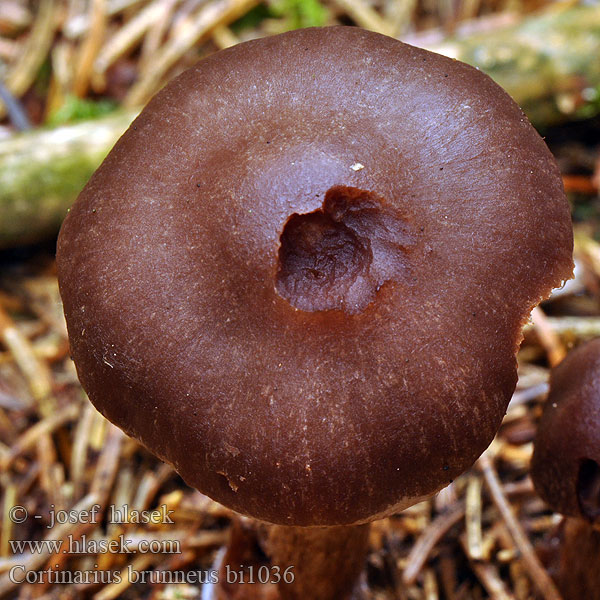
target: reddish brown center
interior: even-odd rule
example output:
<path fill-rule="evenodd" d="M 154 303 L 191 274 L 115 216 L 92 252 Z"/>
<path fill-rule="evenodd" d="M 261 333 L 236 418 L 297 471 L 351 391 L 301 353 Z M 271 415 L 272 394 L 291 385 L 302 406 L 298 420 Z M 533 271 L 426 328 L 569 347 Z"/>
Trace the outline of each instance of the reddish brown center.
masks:
<path fill-rule="evenodd" d="M 350 314 L 361 313 L 374 298 L 377 291 L 385 281 L 400 279 L 407 270 L 406 252 L 413 241 L 405 221 L 384 205 L 383 200 L 372 192 L 344 186 L 336 186 L 327 192 L 322 208 L 307 214 L 294 214 L 289 217 L 281 234 L 276 285 L 277 292 L 296 308 L 306 311 L 342 310 Z"/>

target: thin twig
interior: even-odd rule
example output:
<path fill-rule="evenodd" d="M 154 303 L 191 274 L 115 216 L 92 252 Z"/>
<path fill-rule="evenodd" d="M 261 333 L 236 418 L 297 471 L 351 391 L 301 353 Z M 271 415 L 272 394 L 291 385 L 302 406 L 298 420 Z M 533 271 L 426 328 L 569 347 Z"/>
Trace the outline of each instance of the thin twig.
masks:
<path fill-rule="evenodd" d="M 563 317 L 546 317 L 546 321 L 554 333 L 562 337 L 569 337 L 581 341 L 600 336 L 600 317 L 593 316 L 585 317 L 561 316 Z M 534 329 L 533 324 L 529 324 L 524 327 L 524 332 L 529 333 Z"/>
<path fill-rule="evenodd" d="M 13 64 L 5 79 L 5 84 L 8 90 L 18 98 L 26 92 L 33 82 L 38 73 L 40 67 L 47 55 L 50 47 L 56 26 L 55 0 L 40 0 L 34 25 L 29 35 L 24 49 L 18 61 Z M 0 120 L 6 115 L 6 106 L 0 99 Z"/>
<path fill-rule="evenodd" d="M 415 543 L 407 559 L 402 579 L 405 585 L 410 585 L 414 583 L 422 568 L 426 562 L 432 550 L 439 541 L 452 527 L 463 519 L 465 512 L 465 507 L 461 502 L 446 513 L 439 516 L 429 524 Z"/>
<path fill-rule="evenodd" d="M 497 474 L 487 453 L 484 453 L 476 463 L 482 473 L 493 501 L 500 513 L 516 545 L 519 550 L 533 582 L 546 600 L 561 600 L 561 596 L 552 580 L 541 564 L 534 550 L 532 545 L 515 516 L 503 490 Z"/>
<path fill-rule="evenodd" d="M 559 337 L 556 333 L 541 307 L 537 306 L 533 310 L 531 314 L 531 319 L 536 333 L 542 345 L 546 351 L 550 365 L 554 366 L 560 363 L 566 357 L 566 349 Z"/>
<path fill-rule="evenodd" d="M 95 410 L 91 403 L 86 403 L 83 409 L 83 415 L 79 420 L 75 430 L 71 456 L 71 475 L 74 486 L 74 493 L 75 497 L 79 497 L 83 491 L 84 487 L 84 471 L 88 453 L 87 452 L 90 431 L 92 426 Z"/>
<path fill-rule="evenodd" d="M 33 397 L 41 415 L 47 415 L 52 413 L 54 406 L 54 400 L 52 396 L 52 376 L 48 365 L 37 358 L 34 350 L 28 339 L 21 333 L 16 325 L 4 309 L 0 305 L 0 339 L 10 351 L 17 365 L 26 378 Z"/>
<path fill-rule="evenodd" d="M 481 560 L 483 556 L 482 541 L 482 525 L 481 521 L 482 515 L 482 508 L 481 493 L 482 483 L 479 477 L 474 476 L 469 478 L 466 495 L 466 509 L 465 514 L 466 536 L 466 547 L 469 557 L 474 560 Z"/>
<path fill-rule="evenodd" d="M 97 464 L 96 470 L 90 488 L 91 493 L 100 499 L 101 504 L 105 503 L 117 473 L 120 456 L 120 451 L 124 436 L 123 432 L 111 424 L 109 424 L 104 447 Z"/>
<path fill-rule="evenodd" d="M 152 61 L 159 48 L 168 29 L 171 24 L 173 13 L 179 1 L 180 0 L 162 0 L 162 10 L 155 22 L 150 27 L 147 32 L 143 41 L 139 64 L 142 71 L 148 68 L 148 64 Z"/>
<path fill-rule="evenodd" d="M 143 37 L 149 28 L 159 20 L 165 11 L 164 0 L 155 0 L 143 9 L 123 26 L 117 30 L 115 34 L 106 41 L 93 64 L 94 76 L 96 78 L 103 76 L 106 71 L 117 59 L 125 54 L 137 44 Z"/>
<path fill-rule="evenodd" d="M 87 92 L 92 72 L 92 66 L 97 55 L 101 48 L 105 33 L 107 21 L 106 8 L 106 0 L 92 0 L 90 9 L 92 14 L 91 19 L 91 25 L 82 44 L 78 54 L 78 59 L 73 82 L 73 91 L 76 96 L 84 97 Z"/>
<path fill-rule="evenodd" d="M 79 414 L 80 406 L 76 404 L 69 404 L 49 416 L 39 421 L 24 432 L 10 448 L 9 452 L 5 455 L 0 456 L 0 470 L 8 469 L 12 462 L 20 455 L 37 443 L 41 436 L 49 434 L 65 424 L 76 419 Z"/>
<path fill-rule="evenodd" d="M 386 35 L 393 35 L 392 26 L 376 11 L 368 4 L 362 0 L 334 0 L 335 3 L 345 12 L 361 27 Z"/>
<path fill-rule="evenodd" d="M 515 597 L 511 594 L 502 580 L 496 566 L 490 563 L 479 562 L 471 559 L 470 563 L 473 571 L 485 589 L 493 600 L 515 600 Z M 460 541 L 466 554 L 468 555 L 467 543 L 464 535 L 460 535 Z"/>
<path fill-rule="evenodd" d="M 240 42 L 239 38 L 236 36 L 230 28 L 224 25 L 219 26 L 215 27 L 212 33 L 212 38 L 215 43 L 219 49 L 225 49 L 234 46 Z"/>
<path fill-rule="evenodd" d="M 224 24 L 228 24 L 244 14 L 257 4 L 258 0 L 217 0 L 204 5 L 187 26 L 183 28 L 180 35 L 169 40 L 161 49 L 147 71 L 143 73 L 141 78 L 130 90 L 124 102 L 125 105 L 130 107 L 144 104 L 157 89 L 163 77 L 166 73 L 187 50 L 210 34 L 215 27 Z"/>

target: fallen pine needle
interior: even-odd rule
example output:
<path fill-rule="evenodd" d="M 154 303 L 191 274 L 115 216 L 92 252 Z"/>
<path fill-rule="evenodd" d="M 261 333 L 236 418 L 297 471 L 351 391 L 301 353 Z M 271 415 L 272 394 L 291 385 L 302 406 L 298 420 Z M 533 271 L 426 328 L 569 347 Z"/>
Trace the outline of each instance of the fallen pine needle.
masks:
<path fill-rule="evenodd" d="M 464 504 L 460 503 L 446 513 L 439 516 L 429 524 L 415 543 L 407 559 L 402 579 L 405 585 L 410 585 L 414 583 L 428 557 L 432 550 L 438 542 L 453 526 L 462 520 L 465 514 L 465 509 Z"/>
<path fill-rule="evenodd" d="M 554 330 L 551 323 L 547 318 L 541 307 L 537 306 L 533 310 L 531 314 L 531 319 L 536 333 L 548 356 L 548 360 L 551 366 L 555 366 L 561 362 L 566 355 L 566 348 L 561 342 L 560 338 Z"/>
<path fill-rule="evenodd" d="M 41 437 L 54 431 L 65 424 L 74 420 L 78 417 L 80 410 L 80 406 L 76 404 L 69 404 L 51 415 L 39 421 L 24 432 L 10 448 L 6 455 L 0 456 L 0 470 L 6 470 L 17 457 L 32 447 Z"/>
<path fill-rule="evenodd" d="M 517 600 L 509 591 L 500 577 L 499 572 L 496 566 L 490 563 L 482 562 L 471 560 L 471 568 L 485 589 L 493 600 Z M 460 538 L 461 543 L 466 554 L 468 555 L 468 549 L 466 539 L 463 534 Z"/>
<path fill-rule="evenodd" d="M 466 498 L 465 523 L 466 527 L 466 546 L 469 557 L 474 560 L 480 560 L 483 558 L 482 535 L 482 525 L 481 521 L 482 515 L 482 506 L 481 495 L 482 483 L 480 477 L 470 477 L 469 482 L 467 487 Z"/>
<path fill-rule="evenodd" d="M 477 462 L 477 466 L 482 473 L 493 501 L 501 515 L 521 555 L 531 579 L 542 595 L 545 600 L 561 600 L 561 596 L 552 580 L 540 562 L 532 545 L 515 516 L 503 490 L 499 479 L 488 454 L 484 453 Z"/>

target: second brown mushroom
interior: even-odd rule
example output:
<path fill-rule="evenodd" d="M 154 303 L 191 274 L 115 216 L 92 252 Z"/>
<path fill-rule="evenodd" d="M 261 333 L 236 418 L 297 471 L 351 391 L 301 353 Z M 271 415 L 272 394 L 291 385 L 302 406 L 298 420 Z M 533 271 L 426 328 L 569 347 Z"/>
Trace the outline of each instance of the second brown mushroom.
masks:
<path fill-rule="evenodd" d="M 64 223 L 58 245 L 59 276 L 73 357 L 83 386 L 99 411 L 176 468 L 189 484 L 236 511 L 267 523 L 261 544 L 275 566 L 294 567 L 295 581 L 278 586 L 284 599 L 340 600 L 350 593 L 366 553 L 368 522 L 394 513 L 430 496 L 468 468 L 489 444 L 500 423 L 516 383 L 515 355 L 529 310 L 571 274 L 572 231 L 560 177 L 551 154 L 515 103 L 489 77 L 466 65 L 355 27 L 301 30 L 240 45 L 207 58 L 174 80 L 149 103 L 86 186 Z"/>
<path fill-rule="evenodd" d="M 566 516 L 553 540 L 555 547 L 548 555 L 550 568 L 565 600 L 600 600 L 600 339 L 596 339 L 575 349 L 552 371 L 550 390 L 536 438 L 531 468 L 531 475 L 537 491 L 553 510 Z"/>

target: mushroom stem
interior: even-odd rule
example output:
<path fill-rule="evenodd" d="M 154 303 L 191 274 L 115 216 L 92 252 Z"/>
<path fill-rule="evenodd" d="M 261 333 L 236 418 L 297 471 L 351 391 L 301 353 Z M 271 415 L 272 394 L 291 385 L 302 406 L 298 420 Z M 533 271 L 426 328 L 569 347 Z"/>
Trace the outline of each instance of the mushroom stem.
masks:
<path fill-rule="evenodd" d="M 213 600 L 243 600 L 259 598 L 273 600 L 345 600 L 351 596 L 363 568 L 367 552 L 369 525 L 322 527 L 299 527 L 275 525 L 239 519 L 232 525 L 231 541 L 220 565 L 218 590 Z M 257 557 L 261 553 L 266 558 L 263 564 L 257 564 Z M 250 581 L 250 565 L 253 565 L 253 585 L 247 585 Z M 245 585 L 241 585 L 241 576 L 245 576 Z M 262 585 L 262 591 L 256 590 L 257 584 Z M 270 584 L 264 585 L 267 578 Z"/>
<path fill-rule="evenodd" d="M 598 558 L 600 554 L 600 531 L 591 524 L 581 519 L 570 517 L 566 517 L 561 527 L 562 541 L 557 562 L 553 565 L 555 570 L 554 577 L 562 595 L 567 600 L 571 600 L 583 598 L 587 600 L 600 600 L 600 571 Z"/>
<path fill-rule="evenodd" d="M 272 525 L 267 527 L 263 546 L 273 565 L 279 566 L 282 572 L 287 566 L 294 565 L 295 581 L 289 584 L 284 583 L 279 585 L 281 600 L 340 600 L 349 596 L 362 570 L 367 551 L 369 526 L 365 525 L 310 528 Z"/>

